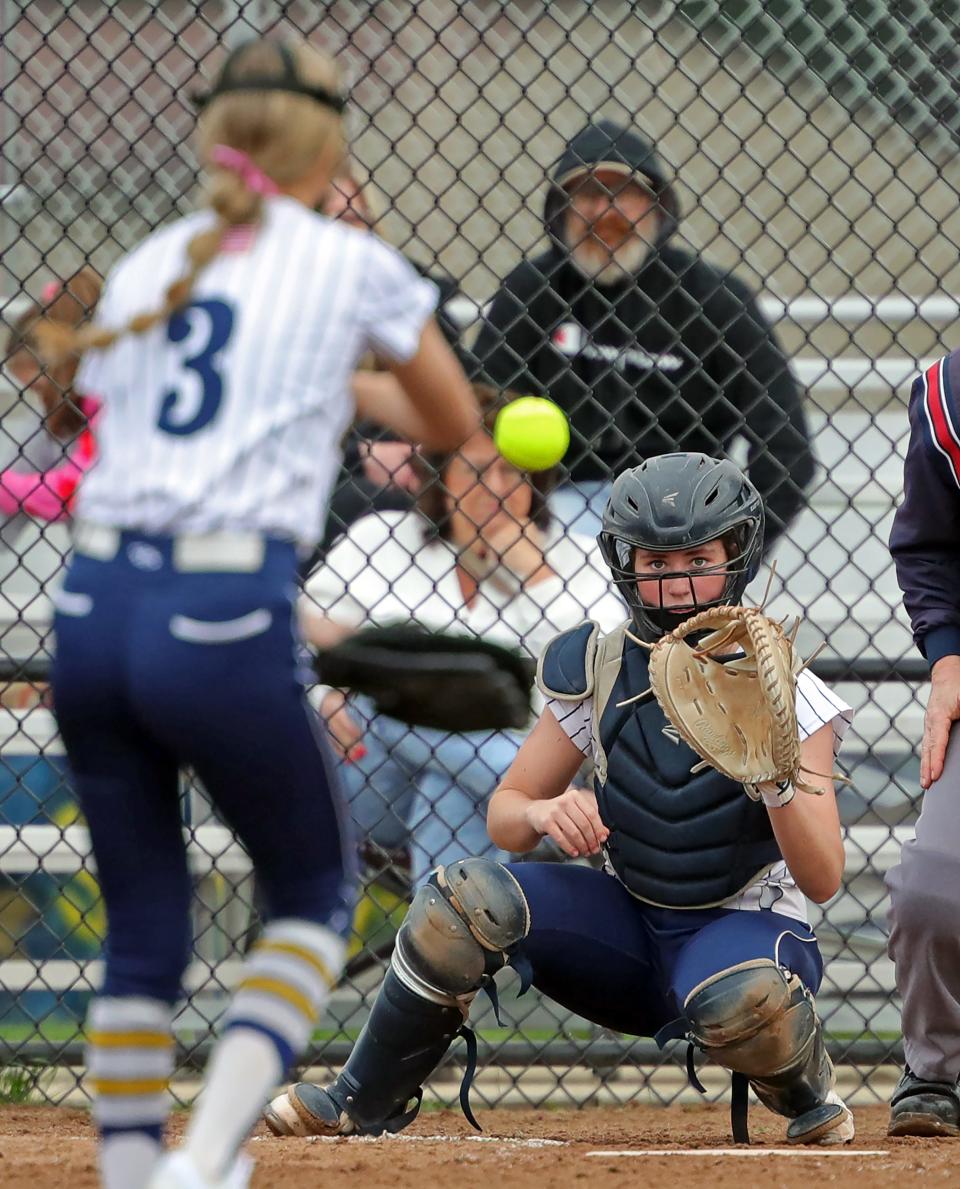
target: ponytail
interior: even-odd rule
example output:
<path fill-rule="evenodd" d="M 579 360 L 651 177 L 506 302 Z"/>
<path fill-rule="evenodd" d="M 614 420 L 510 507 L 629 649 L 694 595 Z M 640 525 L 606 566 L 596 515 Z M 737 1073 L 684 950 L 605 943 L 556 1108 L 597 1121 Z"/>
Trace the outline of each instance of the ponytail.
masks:
<path fill-rule="evenodd" d="M 218 255 L 224 234 L 230 227 L 258 222 L 262 214 L 262 194 L 250 190 L 238 174 L 220 168 L 213 173 L 208 191 L 208 204 L 217 216 L 214 226 L 195 235 L 187 245 L 188 270 L 167 287 L 161 307 L 152 312 L 135 315 L 124 325 L 111 330 L 91 324 L 79 329 L 55 317 L 51 309 L 33 329 L 44 363 L 54 366 L 87 350 L 106 349 L 128 334 L 140 335 L 165 322 L 179 309 L 188 303 L 199 275 Z"/>

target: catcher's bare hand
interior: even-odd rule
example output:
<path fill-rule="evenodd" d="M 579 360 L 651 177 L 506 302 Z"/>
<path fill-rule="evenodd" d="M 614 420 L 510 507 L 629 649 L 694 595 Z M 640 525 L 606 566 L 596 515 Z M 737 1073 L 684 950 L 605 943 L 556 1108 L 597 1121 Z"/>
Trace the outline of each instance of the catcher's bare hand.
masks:
<path fill-rule="evenodd" d="M 527 824 L 540 835 L 550 837 L 571 857 L 583 857 L 598 853 L 610 833 L 601 820 L 595 794 L 589 790 L 573 787 L 553 799 L 531 801 L 526 811 Z"/>
<path fill-rule="evenodd" d="M 925 714 L 923 738 L 921 752 L 921 785 L 925 790 L 942 776 L 944 759 L 952 723 L 960 719 L 960 656 L 945 656 L 934 664 L 931 675 L 932 687 Z"/>

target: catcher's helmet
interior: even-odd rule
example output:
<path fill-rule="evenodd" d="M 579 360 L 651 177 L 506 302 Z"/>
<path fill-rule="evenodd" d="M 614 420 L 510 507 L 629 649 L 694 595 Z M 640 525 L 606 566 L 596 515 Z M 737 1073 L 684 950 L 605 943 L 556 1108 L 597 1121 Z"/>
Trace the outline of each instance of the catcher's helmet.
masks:
<path fill-rule="evenodd" d="M 720 566 L 656 574 L 659 580 L 679 576 L 698 577 L 723 572 L 727 578 L 721 597 L 708 603 L 697 603 L 691 584 L 691 595 L 696 611 L 715 605 L 739 603 L 747 585 L 759 569 L 764 535 L 764 511 L 761 496 L 741 471 L 731 461 L 715 459 L 703 454 L 690 452 L 659 455 L 621 474 L 615 481 L 604 514 L 598 541 L 615 582 L 628 604 L 639 632 L 647 639 L 655 639 L 671 630 L 692 613 L 688 610 L 681 614 L 643 603 L 639 596 L 634 556 L 636 547 L 658 552 L 687 549 L 722 537 L 730 558 Z"/>

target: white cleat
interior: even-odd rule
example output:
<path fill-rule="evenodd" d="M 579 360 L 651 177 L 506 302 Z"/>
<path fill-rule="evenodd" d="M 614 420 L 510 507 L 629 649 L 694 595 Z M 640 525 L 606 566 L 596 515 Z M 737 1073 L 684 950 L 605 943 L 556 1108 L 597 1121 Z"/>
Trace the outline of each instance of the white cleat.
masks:
<path fill-rule="evenodd" d="M 827 1146 L 844 1144 L 852 1142 L 855 1137 L 855 1127 L 852 1113 L 834 1089 L 827 1096 L 826 1103 L 843 1106 L 844 1116 L 841 1122 L 831 1130 L 818 1138 L 815 1142 L 818 1146 Z"/>
<path fill-rule="evenodd" d="M 304 1137 L 314 1134 L 294 1107 L 286 1091 L 284 1091 L 268 1103 L 263 1112 L 264 1120 L 272 1133 L 277 1136 L 284 1137 Z"/>
<path fill-rule="evenodd" d="M 794 1144 L 827 1146 L 848 1143 L 853 1140 L 855 1132 L 852 1114 L 836 1092 L 831 1090 L 820 1105 L 791 1120 L 788 1125 L 786 1135 L 787 1142 Z"/>
<path fill-rule="evenodd" d="M 353 1134 L 355 1130 L 352 1120 L 342 1112 L 323 1087 L 301 1082 L 293 1085 L 269 1102 L 263 1113 L 264 1120 L 274 1135 L 285 1137 L 309 1137 L 314 1136 L 333 1137 Z"/>
<path fill-rule="evenodd" d="M 185 1151 L 173 1151 L 160 1159 L 146 1189 L 247 1189 L 253 1169 L 253 1160 L 243 1152 L 238 1155 L 233 1165 L 224 1177 L 216 1181 L 205 1179 Z"/>

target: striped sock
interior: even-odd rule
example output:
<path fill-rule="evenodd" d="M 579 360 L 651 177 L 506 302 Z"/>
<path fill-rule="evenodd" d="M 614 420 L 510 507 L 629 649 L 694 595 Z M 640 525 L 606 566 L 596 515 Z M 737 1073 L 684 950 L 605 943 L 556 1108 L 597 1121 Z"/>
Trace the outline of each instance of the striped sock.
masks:
<path fill-rule="evenodd" d="M 317 1019 L 341 970 L 345 942 L 328 928 L 304 920 L 286 919 L 270 923 L 245 964 L 244 973 L 226 1016 L 225 1032 L 212 1056 L 203 1093 L 191 1119 L 184 1146 L 199 1171 L 213 1182 L 225 1175 L 268 1098 L 308 1042 Z"/>
<path fill-rule="evenodd" d="M 87 1021 L 87 1082 L 94 1095 L 93 1115 L 100 1133 L 100 1164 L 103 1189 L 125 1189 L 146 1184 L 162 1149 L 163 1130 L 170 1107 L 168 1084 L 175 1063 L 172 1031 L 172 1008 L 165 1002 L 141 997 L 99 997 L 92 1002 Z"/>

